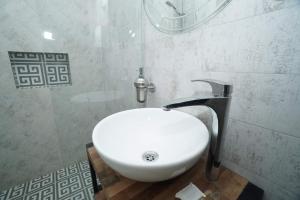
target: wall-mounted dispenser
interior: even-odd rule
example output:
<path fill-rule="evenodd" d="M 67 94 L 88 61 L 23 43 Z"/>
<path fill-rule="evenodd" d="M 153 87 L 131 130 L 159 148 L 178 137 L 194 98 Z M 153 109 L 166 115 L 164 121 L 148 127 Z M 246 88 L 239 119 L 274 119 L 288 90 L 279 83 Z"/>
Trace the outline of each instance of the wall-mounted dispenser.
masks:
<path fill-rule="evenodd" d="M 146 102 L 147 98 L 147 93 L 149 89 L 150 92 L 154 92 L 155 91 L 155 87 L 153 83 L 149 83 L 147 79 L 145 79 L 144 75 L 143 68 L 139 68 L 139 77 L 135 80 L 134 85 L 136 87 L 136 91 L 137 97 L 136 95 L 137 100 L 139 103 L 143 103 Z"/>

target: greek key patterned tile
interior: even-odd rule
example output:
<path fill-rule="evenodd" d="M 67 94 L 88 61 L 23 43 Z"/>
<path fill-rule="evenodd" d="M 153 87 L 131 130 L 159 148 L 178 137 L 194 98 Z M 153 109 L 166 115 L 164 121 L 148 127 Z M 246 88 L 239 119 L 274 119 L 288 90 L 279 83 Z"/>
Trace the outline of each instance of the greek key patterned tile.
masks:
<path fill-rule="evenodd" d="M 54 191 L 55 191 L 55 187 L 53 183 L 52 185 L 49 185 L 45 187 L 43 187 L 39 189 L 32 193 L 27 194 L 24 199 L 27 200 L 35 200 L 39 199 L 52 200 L 56 199 L 55 196 L 56 195 Z"/>
<path fill-rule="evenodd" d="M 61 169 L 56 171 L 56 180 L 59 181 L 63 179 L 67 178 L 74 175 L 78 175 L 79 173 L 79 171 L 77 163 L 74 163 L 69 166 L 69 167 Z"/>
<path fill-rule="evenodd" d="M 81 174 L 83 182 L 84 187 L 92 187 L 92 180 L 90 174 L 90 172 L 88 171 L 83 171 Z"/>
<path fill-rule="evenodd" d="M 71 84 L 69 65 L 68 63 L 54 63 L 50 64 L 46 63 L 45 66 L 45 73 L 46 77 L 47 85 L 63 85 L 63 84 L 67 85 Z"/>
<path fill-rule="evenodd" d="M 7 194 L 5 198 L 3 199 L 8 200 L 22 199 L 23 197 L 26 193 L 26 191 L 27 183 L 26 183 L 10 188 L 7 192 Z"/>
<path fill-rule="evenodd" d="M 92 186 L 90 187 L 85 190 L 87 195 L 87 199 L 90 200 L 94 200 L 94 192 Z"/>
<path fill-rule="evenodd" d="M 32 62 L 43 62 L 43 57 L 42 53 L 34 52 L 21 52 L 9 51 L 9 57 L 11 62 L 14 63 Z"/>
<path fill-rule="evenodd" d="M 79 162 L 78 165 L 80 171 L 81 171 L 80 175 L 81 174 L 84 187 L 92 187 L 92 180 L 90 175 L 90 171 L 88 161 L 82 161 L 84 162 Z"/>
<path fill-rule="evenodd" d="M 71 85 L 71 79 L 69 65 L 69 61 L 68 54 L 62 53 L 44 53 L 45 67 L 45 73 L 46 77 L 47 85 L 51 86 L 52 85 L 59 85 L 57 84 L 63 85 L 63 84 L 67 85 Z"/>
<path fill-rule="evenodd" d="M 24 87 L 36 87 L 45 86 L 45 84 L 43 72 L 43 67 L 41 63 L 25 63 L 21 64 L 12 64 L 12 68 L 16 85 L 17 88 Z"/>
<path fill-rule="evenodd" d="M 68 196 L 78 191 L 82 188 L 82 184 L 80 179 L 80 175 L 78 173 L 77 175 L 70 177 L 69 177 L 58 182 L 57 181 L 57 186 L 58 198 L 62 198 L 63 197 Z"/>
<path fill-rule="evenodd" d="M 52 172 L 51 174 L 45 175 L 31 180 L 28 184 L 27 193 L 29 193 L 33 192 L 37 190 L 41 190 L 42 188 L 47 187 L 50 185 L 54 185 L 54 175 Z"/>
<path fill-rule="evenodd" d="M 65 168 L 61 169 L 49 174 L 35 178 L 23 184 L 16 186 L 4 191 L 0 192 L 0 200 L 38 200 L 42 199 L 49 200 L 90 200 L 94 199 L 92 186 L 89 168 L 88 161 L 82 161 L 80 162 L 76 162 Z"/>
<path fill-rule="evenodd" d="M 69 63 L 69 59 L 68 54 L 64 53 L 51 53 L 29 52 L 22 52 L 10 51 L 8 52 L 14 77 L 16 88 L 27 88 L 48 86 L 67 85 L 72 85 Z"/>
<path fill-rule="evenodd" d="M 44 58 L 45 62 L 69 62 L 68 55 L 69 54 L 61 53 L 44 53 Z"/>
<path fill-rule="evenodd" d="M 90 194 L 88 190 L 82 190 L 75 192 L 71 194 L 72 195 L 64 198 L 62 199 L 64 200 L 90 200 L 94 199 L 92 194 Z"/>
<path fill-rule="evenodd" d="M 87 161 L 82 161 L 78 163 L 78 164 L 80 171 L 89 171 L 90 170 L 88 161 L 86 160 Z"/>
<path fill-rule="evenodd" d="M 4 200 L 6 197 L 8 192 L 6 189 L 5 191 L 1 191 L 0 194 L 0 200 Z"/>

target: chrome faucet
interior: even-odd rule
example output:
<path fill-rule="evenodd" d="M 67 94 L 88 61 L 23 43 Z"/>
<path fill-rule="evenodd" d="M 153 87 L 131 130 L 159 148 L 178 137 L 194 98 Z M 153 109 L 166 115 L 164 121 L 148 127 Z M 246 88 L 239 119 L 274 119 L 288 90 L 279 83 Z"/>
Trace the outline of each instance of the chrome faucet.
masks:
<path fill-rule="evenodd" d="M 209 83 L 212 88 L 212 92 L 213 96 L 209 97 L 197 98 L 193 98 L 182 100 L 178 102 L 163 106 L 164 110 L 168 110 L 170 109 L 191 106 L 196 106 L 203 105 L 209 107 L 214 111 L 217 116 L 218 122 L 218 132 L 215 134 L 211 134 L 211 138 L 209 146 L 207 161 L 206 166 L 206 176 L 209 180 L 214 181 L 218 179 L 220 171 L 221 160 L 220 155 L 220 149 L 222 141 L 222 137 L 224 133 L 227 126 L 228 117 L 228 113 L 230 105 L 231 99 L 231 95 L 233 87 L 232 85 L 224 83 L 220 81 L 212 80 L 206 79 L 208 80 L 192 80 L 192 82 L 204 82 Z"/>

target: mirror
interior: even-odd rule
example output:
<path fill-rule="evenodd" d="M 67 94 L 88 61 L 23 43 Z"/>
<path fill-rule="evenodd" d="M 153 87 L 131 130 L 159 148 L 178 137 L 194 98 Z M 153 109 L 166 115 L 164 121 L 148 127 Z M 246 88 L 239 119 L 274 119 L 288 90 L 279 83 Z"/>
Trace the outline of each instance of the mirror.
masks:
<path fill-rule="evenodd" d="M 151 23 L 159 30 L 166 33 L 179 33 L 191 30 L 206 22 L 214 16 L 228 4 L 232 0 L 143 0 L 144 9 Z"/>

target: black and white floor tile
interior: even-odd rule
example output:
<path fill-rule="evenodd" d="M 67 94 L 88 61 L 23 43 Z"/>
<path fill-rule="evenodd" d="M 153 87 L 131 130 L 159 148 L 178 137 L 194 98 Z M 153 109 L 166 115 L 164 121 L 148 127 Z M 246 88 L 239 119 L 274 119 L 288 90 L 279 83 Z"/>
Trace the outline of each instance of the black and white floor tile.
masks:
<path fill-rule="evenodd" d="M 93 194 L 92 183 L 91 179 L 89 166 L 88 161 L 83 161 L 79 162 L 76 162 L 69 166 L 52 173 L 42 176 L 33 179 L 28 182 L 22 184 L 11 188 L 5 191 L 0 192 L 0 200 L 65 200 L 89 200 L 94 199 Z"/>

